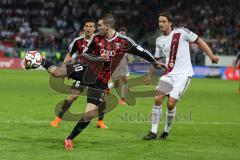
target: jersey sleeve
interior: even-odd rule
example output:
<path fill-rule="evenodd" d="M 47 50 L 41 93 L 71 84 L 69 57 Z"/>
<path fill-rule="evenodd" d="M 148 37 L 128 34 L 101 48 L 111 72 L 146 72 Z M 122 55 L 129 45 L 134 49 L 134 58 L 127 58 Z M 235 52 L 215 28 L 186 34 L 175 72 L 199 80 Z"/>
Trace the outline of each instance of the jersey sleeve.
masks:
<path fill-rule="evenodd" d="M 125 38 L 127 45 L 125 45 L 126 49 L 125 47 L 126 50 L 125 53 L 133 54 L 142 58 L 143 58 L 154 65 L 158 63 L 156 59 L 154 57 L 150 52 L 134 42 L 133 40 L 128 37 Z"/>
<path fill-rule="evenodd" d="M 160 58 L 164 57 L 163 53 L 159 44 L 159 40 L 157 38 L 156 40 L 155 47 L 156 45 L 155 50 L 154 58 L 155 57 L 156 58 Z"/>
<path fill-rule="evenodd" d="M 85 48 L 82 55 L 89 60 L 96 61 L 102 61 L 101 57 L 97 56 L 95 52 L 97 51 L 95 43 L 95 34 L 94 36 L 90 42 L 89 42 L 87 47 L 85 47 Z"/>
<path fill-rule="evenodd" d="M 71 56 L 75 53 L 77 52 L 77 45 L 76 44 L 77 40 L 75 38 L 70 44 L 68 48 L 69 52 Z"/>
<path fill-rule="evenodd" d="M 191 31 L 186 28 L 182 27 L 181 30 L 182 28 L 182 32 L 185 40 L 187 40 L 189 42 L 195 42 L 197 40 L 198 36 L 198 35 Z"/>

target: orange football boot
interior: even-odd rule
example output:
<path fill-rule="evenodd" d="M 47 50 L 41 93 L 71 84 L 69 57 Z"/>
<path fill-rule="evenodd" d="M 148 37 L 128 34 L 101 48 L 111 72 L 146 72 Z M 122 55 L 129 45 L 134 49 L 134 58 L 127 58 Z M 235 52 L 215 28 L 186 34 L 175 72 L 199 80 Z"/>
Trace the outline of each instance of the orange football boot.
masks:
<path fill-rule="evenodd" d="M 101 120 L 98 120 L 96 127 L 98 128 L 107 129 L 109 128 L 104 124 L 105 123 Z"/>
<path fill-rule="evenodd" d="M 56 117 L 51 123 L 51 126 L 54 127 L 58 127 L 58 125 L 61 121 L 61 118 L 60 117 Z"/>
<path fill-rule="evenodd" d="M 69 151 L 73 150 L 73 143 L 71 139 L 65 139 L 64 144 L 66 150 Z"/>
<path fill-rule="evenodd" d="M 124 99 L 122 98 L 120 99 L 119 100 L 119 104 L 122 105 L 126 105 L 126 103 Z"/>

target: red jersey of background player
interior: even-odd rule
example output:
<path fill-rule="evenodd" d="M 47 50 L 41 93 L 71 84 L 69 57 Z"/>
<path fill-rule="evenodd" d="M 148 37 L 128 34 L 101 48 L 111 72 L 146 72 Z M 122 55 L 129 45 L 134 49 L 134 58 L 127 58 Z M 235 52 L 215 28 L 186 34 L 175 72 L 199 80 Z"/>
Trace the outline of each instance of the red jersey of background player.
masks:
<path fill-rule="evenodd" d="M 145 59 L 155 65 L 157 64 L 157 62 L 153 55 L 148 51 L 144 49 L 140 46 L 136 44 L 133 40 L 126 36 L 122 35 L 117 32 L 116 31 L 114 35 L 111 39 L 107 39 L 104 35 L 95 34 L 88 46 L 88 47 L 84 53 L 84 56 L 88 56 L 88 58 L 93 59 L 93 60 L 99 58 L 101 54 L 105 54 L 109 55 L 109 61 L 104 61 L 103 67 L 99 74 L 98 75 L 98 80 L 103 81 L 101 82 L 107 83 L 110 79 L 110 75 L 113 73 L 117 66 L 119 64 L 125 53 L 133 54 L 141 57 Z"/>
<path fill-rule="evenodd" d="M 78 55 L 81 55 L 87 46 L 90 40 L 86 39 L 84 33 L 83 35 L 77 38 L 75 38 L 69 46 L 69 52 L 71 56 L 76 53 L 77 53 L 77 59 L 81 60 L 82 57 Z"/>

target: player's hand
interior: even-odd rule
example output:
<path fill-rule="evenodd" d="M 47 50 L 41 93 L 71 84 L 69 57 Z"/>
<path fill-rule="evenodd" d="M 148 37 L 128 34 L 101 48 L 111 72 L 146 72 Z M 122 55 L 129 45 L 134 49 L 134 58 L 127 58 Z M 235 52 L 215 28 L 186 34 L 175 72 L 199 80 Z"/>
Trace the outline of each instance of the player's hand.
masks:
<path fill-rule="evenodd" d="M 219 57 L 214 55 L 215 56 L 211 57 L 211 60 L 214 65 L 214 63 L 217 64 L 219 60 Z"/>
<path fill-rule="evenodd" d="M 100 57 L 105 61 L 109 61 L 110 60 L 109 55 L 108 55 L 104 53 L 103 54 L 102 53 Z"/>
<path fill-rule="evenodd" d="M 148 75 L 146 76 L 144 81 L 146 85 L 149 85 L 151 82 L 151 76 Z"/>
<path fill-rule="evenodd" d="M 167 64 L 158 62 L 154 67 L 158 69 L 164 69 L 166 72 L 168 69 L 168 65 Z"/>

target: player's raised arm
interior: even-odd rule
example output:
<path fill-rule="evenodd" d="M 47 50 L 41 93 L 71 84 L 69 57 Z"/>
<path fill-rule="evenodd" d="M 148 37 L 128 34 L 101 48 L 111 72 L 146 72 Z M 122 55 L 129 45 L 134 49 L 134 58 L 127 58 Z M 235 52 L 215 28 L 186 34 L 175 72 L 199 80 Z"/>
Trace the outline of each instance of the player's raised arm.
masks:
<path fill-rule="evenodd" d="M 125 37 L 126 41 L 126 42 L 123 48 L 125 54 L 126 52 L 132 54 L 133 54 L 142 58 L 143 58 L 149 62 L 156 68 L 163 68 L 167 69 L 166 65 L 162 63 L 159 63 L 149 51 L 143 48 L 139 45 L 138 45 L 131 39 L 127 37 L 126 38 Z"/>
<path fill-rule="evenodd" d="M 198 37 L 196 41 L 195 40 L 196 45 L 197 43 L 199 47 L 207 54 L 210 59 L 211 59 L 212 63 L 218 63 L 219 59 L 218 56 L 215 56 L 212 51 L 207 44 L 202 38 Z"/>

